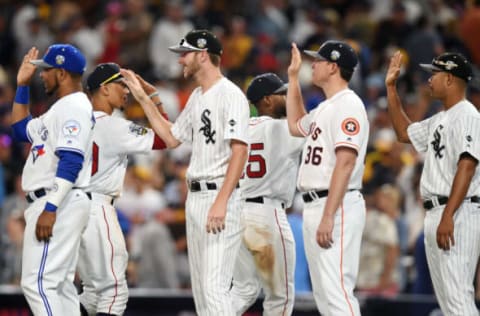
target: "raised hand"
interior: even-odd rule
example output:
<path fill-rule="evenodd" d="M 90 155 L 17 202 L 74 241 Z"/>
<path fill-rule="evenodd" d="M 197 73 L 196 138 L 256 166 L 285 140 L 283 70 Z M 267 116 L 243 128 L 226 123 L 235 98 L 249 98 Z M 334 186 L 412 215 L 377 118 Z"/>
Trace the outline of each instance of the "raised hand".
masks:
<path fill-rule="evenodd" d="M 142 85 L 137 77 L 137 75 L 131 70 L 121 68 L 123 69 L 119 70 L 123 77 L 123 82 L 126 84 L 134 98 L 138 101 L 139 101 L 143 98 L 148 98 L 148 96 Z"/>
<path fill-rule="evenodd" d="M 302 61 L 301 54 L 295 43 L 292 43 L 291 54 L 291 60 L 290 64 L 288 68 L 288 74 L 289 78 L 298 76 L 298 75 Z"/>
<path fill-rule="evenodd" d="M 402 60 L 402 55 L 400 51 L 396 51 L 392 57 L 391 57 L 389 66 L 387 72 L 385 82 L 386 86 L 390 86 L 395 85 L 397 80 L 400 75 L 400 73 L 403 61 Z"/>
<path fill-rule="evenodd" d="M 136 74 L 135 74 L 137 79 L 142 87 L 146 93 L 148 95 L 149 95 L 157 91 L 156 87 L 143 79 L 140 75 Z"/>
<path fill-rule="evenodd" d="M 19 68 L 17 75 L 17 85 L 20 86 L 26 86 L 30 85 L 31 78 L 32 78 L 35 72 L 37 67 L 31 63 L 29 62 L 38 58 L 39 51 L 36 47 L 32 47 L 25 55 Z"/>

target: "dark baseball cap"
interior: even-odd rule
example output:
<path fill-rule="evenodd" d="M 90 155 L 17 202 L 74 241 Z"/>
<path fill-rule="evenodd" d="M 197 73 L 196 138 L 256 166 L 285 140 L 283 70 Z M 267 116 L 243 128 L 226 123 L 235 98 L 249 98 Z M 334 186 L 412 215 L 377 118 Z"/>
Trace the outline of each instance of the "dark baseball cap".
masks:
<path fill-rule="evenodd" d="M 170 50 L 176 53 L 181 53 L 193 51 L 206 51 L 213 54 L 221 55 L 223 51 L 222 46 L 218 38 L 214 34 L 207 30 L 192 30 L 181 40 L 179 45 L 169 47 L 169 51 Z"/>
<path fill-rule="evenodd" d="M 266 96 L 276 94 L 283 94 L 287 92 L 288 84 L 284 83 L 276 74 L 272 73 L 266 73 L 254 77 L 247 88 L 246 94 L 249 101 L 254 104 Z"/>
<path fill-rule="evenodd" d="M 431 64 L 420 64 L 421 67 L 426 70 L 432 72 L 447 72 L 451 74 L 468 82 L 473 79 L 473 70 L 469 62 L 463 55 L 458 53 L 446 52 L 436 57 L 432 60 Z"/>
<path fill-rule="evenodd" d="M 83 74 L 86 68 L 86 60 L 82 53 L 74 46 L 69 44 L 52 44 L 47 50 L 45 54 L 42 59 L 32 60 L 31 63 L 41 68 L 55 68 L 64 69 L 70 72 L 79 74 Z"/>
<path fill-rule="evenodd" d="M 325 60 L 331 62 L 337 63 L 339 67 L 348 70 L 353 71 L 358 62 L 358 58 L 356 53 L 352 47 L 346 43 L 341 41 L 330 40 L 325 42 L 324 42 L 318 51 L 304 50 L 303 52 L 309 56 L 316 59 Z"/>
<path fill-rule="evenodd" d="M 87 81 L 87 88 L 89 91 L 93 91 L 106 84 L 118 81 L 120 81 L 123 77 L 120 72 L 120 67 L 115 63 L 103 63 L 96 66 L 92 73 L 88 76 Z"/>

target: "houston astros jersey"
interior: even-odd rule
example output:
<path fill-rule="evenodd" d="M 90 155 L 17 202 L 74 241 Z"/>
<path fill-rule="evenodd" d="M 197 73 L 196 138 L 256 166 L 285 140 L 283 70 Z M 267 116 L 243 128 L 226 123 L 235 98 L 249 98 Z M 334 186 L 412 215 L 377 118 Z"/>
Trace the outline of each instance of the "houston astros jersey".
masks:
<path fill-rule="evenodd" d="M 204 92 L 198 86 L 190 96 L 185 108 L 181 113 L 173 125 L 171 131 L 174 137 L 180 141 L 192 143 L 192 155 L 187 172 L 187 180 L 209 180 L 220 179 L 225 176 L 231 153 L 230 140 L 234 139 L 248 143 L 248 135 L 249 107 L 247 99 L 241 90 L 231 81 L 224 77 Z"/>
<path fill-rule="evenodd" d="M 84 158 L 83 166 L 73 186 L 82 188 L 87 186 L 90 180 L 91 153 L 93 129 L 95 122 L 93 115 L 92 106 L 87 96 L 82 92 L 77 92 L 65 96 L 56 101 L 47 112 L 40 116 L 29 121 L 27 125 L 27 135 L 31 144 L 31 149 L 23 170 L 23 174 L 28 176 L 22 177 L 22 187 L 24 191 L 33 191 L 42 188 L 50 188 L 53 186 L 59 159 L 56 155 L 56 151 L 63 150 L 72 151 L 81 154 Z"/>
<path fill-rule="evenodd" d="M 300 166 L 297 184 L 300 191 L 317 190 L 327 190 L 330 184 L 333 171 L 336 161 L 336 156 L 335 152 L 338 147 L 348 147 L 354 149 L 357 153 L 357 159 L 347 189 L 361 189 L 364 166 L 364 161 L 368 143 L 369 125 L 365 108 L 360 98 L 351 89 L 344 89 L 322 103 L 315 109 L 300 119 L 297 123 L 298 130 L 307 138 L 302 155 L 302 162 Z"/>
<path fill-rule="evenodd" d="M 468 153 L 476 159 L 480 161 L 480 115 L 474 105 L 467 100 L 463 100 L 448 110 L 440 112 L 429 118 L 420 122 L 412 123 L 407 129 L 410 140 L 417 151 L 421 152 L 425 152 L 425 158 L 424 167 L 420 182 L 420 190 L 421 196 L 425 199 L 438 195 L 449 196 L 457 168 L 457 164 L 462 153 Z M 480 170 L 477 168 L 473 177 L 466 196 L 473 196 L 480 195 Z"/>
<path fill-rule="evenodd" d="M 93 138 L 92 163 L 92 175 L 90 183 L 85 191 L 99 193 L 116 197 L 122 192 L 124 179 L 128 161 L 126 155 L 137 153 L 149 153 L 152 149 L 155 134 L 153 130 L 136 124 L 121 117 L 113 116 L 101 111 L 94 111 L 96 122 Z"/>
<path fill-rule="evenodd" d="M 266 116 L 256 117 L 250 119 L 249 128 L 250 151 L 249 160 L 240 185 L 246 198 L 250 198 L 261 196 L 284 202 L 287 207 L 291 205 L 295 190 L 295 186 L 291 183 L 297 176 L 298 167 L 300 162 L 300 156 L 305 142 L 305 138 L 291 136 L 288 129 L 288 122 L 284 119 L 276 119 Z"/>

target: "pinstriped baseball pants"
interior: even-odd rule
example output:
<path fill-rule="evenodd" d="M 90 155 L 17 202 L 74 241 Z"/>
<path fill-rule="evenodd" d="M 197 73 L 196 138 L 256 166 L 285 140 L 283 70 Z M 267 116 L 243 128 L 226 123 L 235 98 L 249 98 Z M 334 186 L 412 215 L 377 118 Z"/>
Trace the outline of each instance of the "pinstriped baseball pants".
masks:
<path fill-rule="evenodd" d="M 424 241 L 428 264 L 436 296 L 442 311 L 447 316 L 478 316 L 479 313 L 475 305 L 473 283 L 480 251 L 480 205 L 468 202 L 464 202 L 457 211 L 454 216 L 454 233 L 455 245 L 448 251 L 444 251 L 438 247 L 436 239 L 437 229 L 443 213 L 444 206 L 440 206 L 426 212 L 424 224 L 425 237 Z"/>
<path fill-rule="evenodd" d="M 225 230 L 216 234 L 206 232 L 206 223 L 209 210 L 214 201 L 218 191 L 214 190 L 207 190 L 195 192 L 189 192 L 186 203 L 186 226 L 188 249 L 188 255 L 193 295 L 197 314 L 201 316 L 231 316 L 235 315 L 230 289 L 233 276 L 233 271 L 241 242 L 241 233 L 240 214 L 244 202 L 241 198 L 241 191 L 236 189 L 232 194 L 228 202 L 225 223 Z"/>

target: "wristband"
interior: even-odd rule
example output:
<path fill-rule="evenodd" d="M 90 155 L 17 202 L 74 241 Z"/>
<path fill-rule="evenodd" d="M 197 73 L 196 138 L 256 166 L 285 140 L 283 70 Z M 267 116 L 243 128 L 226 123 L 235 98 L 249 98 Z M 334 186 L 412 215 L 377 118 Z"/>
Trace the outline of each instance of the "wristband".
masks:
<path fill-rule="evenodd" d="M 14 102 L 19 104 L 28 105 L 29 103 L 29 86 L 18 86 L 17 88 L 15 97 Z"/>
<path fill-rule="evenodd" d="M 47 202 L 44 208 L 45 211 L 52 212 L 56 212 L 57 208 L 57 206 L 49 202 Z"/>
<path fill-rule="evenodd" d="M 159 95 L 159 93 L 160 92 L 156 91 L 147 96 L 150 98 L 150 99 L 154 97 Z"/>
<path fill-rule="evenodd" d="M 155 107 L 156 105 L 157 107 L 162 105 L 163 104 L 160 100 L 160 102 L 155 103 Z"/>

